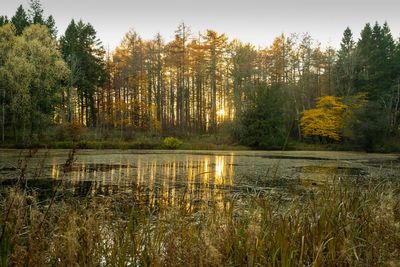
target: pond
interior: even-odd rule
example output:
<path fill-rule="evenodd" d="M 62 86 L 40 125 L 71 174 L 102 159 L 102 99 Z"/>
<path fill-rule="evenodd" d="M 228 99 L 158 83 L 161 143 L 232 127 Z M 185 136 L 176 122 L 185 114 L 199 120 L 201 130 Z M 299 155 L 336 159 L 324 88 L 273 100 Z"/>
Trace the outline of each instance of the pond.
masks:
<path fill-rule="evenodd" d="M 176 151 L 154 150 L 77 150 L 73 165 L 64 173 L 64 166 L 69 150 L 41 150 L 30 157 L 28 151 L 12 150 L 0 150 L 0 185 L 4 188 L 15 183 L 21 175 L 21 166 L 27 166 L 24 172 L 24 180 L 29 188 L 37 191 L 39 195 L 45 196 L 51 194 L 52 189 L 62 181 L 63 189 L 75 196 L 103 196 L 117 194 L 122 192 L 130 194 L 137 200 L 154 206 L 161 201 L 173 206 L 182 198 L 191 202 L 206 203 L 210 201 L 223 203 L 227 195 L 245 195 L 249 193 L 273 194 L 277 193 L 281 195 L 300 194 L 336 180 L 345 180 L 362 181 L 370 177 L 398 175 L 400 168 L 399 154 L 371 154 L 350 152 L 296 151 Z"/>

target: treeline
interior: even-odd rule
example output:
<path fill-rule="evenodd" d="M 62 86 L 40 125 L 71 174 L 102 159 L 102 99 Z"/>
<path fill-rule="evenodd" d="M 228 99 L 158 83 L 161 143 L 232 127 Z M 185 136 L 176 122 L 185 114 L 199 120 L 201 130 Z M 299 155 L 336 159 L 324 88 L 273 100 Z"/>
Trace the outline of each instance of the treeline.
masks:
<path fill-rule="evenodd" d="M 202 133 L 217 133 L 228 130 L 234 139 L 246 145 L 261 147 L 281 146 L 289 139 L 329 142 L 347 142 L 361 145 L 368 149 L 385 139 L 399 136 L 400 97 L 400 43 L 394 39 L 387 24 L 366 24 L 359 38 L 355 39 L 350 29 L 345 30 L 339 51 L 323 46 L 307 34 L 279 35 L 269 47 L 261 48 L 235 40 L 229 40 L 226 35 L 210 30 L 200 33 L 191 33 L 190 28 L 183 23 L 178 26 L 173 40 L 167 42 L 158 33 L 152 40 L 144 40 L 134 31 L 129 31 L 115 51 L 105 51 L 97 37 L 95 29 L 88 23 L 72 21 L 63 35 L 58 40 L 54 20 L 51 15 L 45 20 L 39 0 L 31 0 L 28 13 L 20 6 L 13 18 L 0 17 L 0 65 L 0 83 L 2 111 L 2 139 L 29 140 L 40 137 L 46 128 L 52 125 L 78 125 L 95 128 L 102 134 L 117 129 L 122 132 L 150 131 L 169 134 Z M 336 103 L 342 103 L 340 114 L 348 114 L 329 118 L 334 122 L 322 125 L 320 130 L 304 129 L 301 122 L 304 112 L 314 109 L 322 96 L 334 96 L 333 100 L 318 107 L 321 115 L 308 116 L 307 125 L 318 125 L 315 120 L 325 120 L 324 116 L 337 107 Z"/>

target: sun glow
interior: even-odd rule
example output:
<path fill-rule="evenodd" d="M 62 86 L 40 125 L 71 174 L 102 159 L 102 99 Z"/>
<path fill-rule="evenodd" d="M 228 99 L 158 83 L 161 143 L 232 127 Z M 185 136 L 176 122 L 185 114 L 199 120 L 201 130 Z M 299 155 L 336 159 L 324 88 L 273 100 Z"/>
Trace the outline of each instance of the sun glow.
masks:
<path fill-rule="evenodd" d="M 218 111 L 217 110 L 217 115 L 221 117 L 225 117 L 225 111 L 223 108 L 221 109 Z"/>

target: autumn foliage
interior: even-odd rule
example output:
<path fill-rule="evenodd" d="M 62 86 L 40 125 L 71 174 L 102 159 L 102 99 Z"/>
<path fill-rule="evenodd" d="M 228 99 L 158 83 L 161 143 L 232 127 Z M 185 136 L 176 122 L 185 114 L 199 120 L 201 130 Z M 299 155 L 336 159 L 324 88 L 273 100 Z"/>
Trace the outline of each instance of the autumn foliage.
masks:
<path fill-rule="evenodd" d="M 341 102 L 341 98 L 332 96 L 326 96 L 318 98 L 316 108 L 304 111 L 300 123 L 303 133 L 305 137 L 313 136 L 324 137 L 332 140 L 339 141 L 341 138 L 341 131 L 344 125 L 344 121 L 346 116 L 346 111 L 349 107 Z"/>

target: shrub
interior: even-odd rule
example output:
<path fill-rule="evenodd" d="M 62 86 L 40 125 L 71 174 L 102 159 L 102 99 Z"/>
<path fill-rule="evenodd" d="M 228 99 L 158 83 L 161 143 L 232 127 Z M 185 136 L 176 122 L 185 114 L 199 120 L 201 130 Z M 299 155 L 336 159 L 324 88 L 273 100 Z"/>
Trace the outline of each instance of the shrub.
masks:
<path fill-rule="evenodd" d="M 174 137 L 168 137 L 164 139 L 163 144 L 163 148 L 170 149 L 177 149 L 181 147 L 183 143 L 182 141 Z"/>
<path fill-rule="evenodd" d="M 77 123 L 73 122 L 74 123 L 66 123 L 59 126 L 57 130 L 57 134 L 56 138 L 61 141 L 68 140 L 76 141 L 80 140 L 81 136 L 85 132 L 85 128 L 81 125 Z"/>

